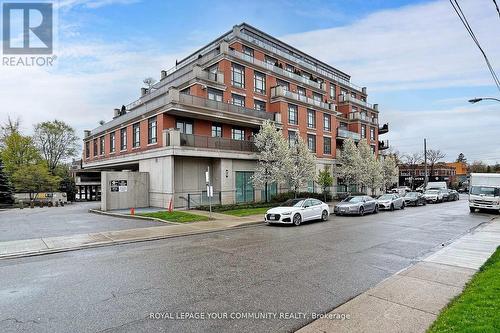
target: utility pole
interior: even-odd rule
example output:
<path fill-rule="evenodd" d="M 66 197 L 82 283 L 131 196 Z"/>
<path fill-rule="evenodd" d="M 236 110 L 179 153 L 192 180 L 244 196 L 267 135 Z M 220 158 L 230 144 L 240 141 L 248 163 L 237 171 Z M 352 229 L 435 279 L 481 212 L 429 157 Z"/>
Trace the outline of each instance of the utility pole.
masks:
<path fill-rule="evenodd" d="M 424 138 L 424 172 L 425 176 L 424 177 L 424 191 L 425 191 L 427 184 L 428 180 L 427 167 L 427 155 L 426 142 L 426 138 Z"/>

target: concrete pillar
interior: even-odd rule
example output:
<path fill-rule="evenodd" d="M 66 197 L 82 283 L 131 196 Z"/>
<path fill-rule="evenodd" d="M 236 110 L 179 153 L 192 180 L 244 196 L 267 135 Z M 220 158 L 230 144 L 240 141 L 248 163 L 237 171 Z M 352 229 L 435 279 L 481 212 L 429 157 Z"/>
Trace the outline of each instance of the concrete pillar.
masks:
<path fill-rule="evenodd" d="M 220 44 L 220 52 L 223 53 L 227 54 L 229 51 L 229 46 L 228 42 L 224 41 L 223 40 Z"/>
<path fill-rule="evenodd" d="M 179 90 L 175 88 L 172 87 L 168 89 L 168 97 L 167 104 L 171 102 L 179 102 Z"/>
<path fill-rule="evenodd" d="M 235 178 L 234 180 L 235 175 L 233 169 L 233 161 L 230 159 L 220 159 L 220 169 L 219 167 L 220 174 L 220 191 L 222 192 L 221 201 L 222 204 L 231 204 L 235 202 Z"/>
<path fill-rule="evenodd" d="M 180 130 L 178 129 L 171 128 L 163 131 L 166 133 L 166 137 L 164 137 L 164 142 L 169 142 L 165 145 L 172 146 L 179 146 L 181 145 L 180 138 Z"/>

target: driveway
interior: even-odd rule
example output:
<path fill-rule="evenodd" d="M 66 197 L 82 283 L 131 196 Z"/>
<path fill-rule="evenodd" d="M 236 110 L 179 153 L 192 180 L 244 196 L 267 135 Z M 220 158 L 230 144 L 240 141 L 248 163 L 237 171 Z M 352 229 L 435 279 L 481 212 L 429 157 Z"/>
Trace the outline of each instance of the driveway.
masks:
<path fill-rule="evenodd" d="M 311 314 L 329 311 L 418 260 L 438 250 L 441 246 L 498 215 L 470 214 L 466 200 L 445 203 L 357 217 L 333 217 L 327 222 L 308 223 L 298 227 L 260 225 L 214 233 L 84 250 L 36 257 L 4 260 L 0 260 L 0 332 L 283 332 L 293 331 L 312 321 Z M 290 317 L 261 319 L 208 319 L 182 318 L 183 314 L 213 313 L 221 315 L 256 313 L 290 314 Z M 169 313 L 175 318 L 151 319 L 151 314 L 159 316 Z M 305 318 L 300 313 L 309 314 Z"/>
<path fill-rule="evenodd" d="M 81 202 L 66 205 L 63 207 L 55 207 L 15 209 L 0 211 L 0 241 L 7 241 L 54 236 L 59 236 L 125 229 L 169 225 L 160 222 L 122 218 L 94 214 L 87 212 L 91 208 L 97 208 L 100 203 L 92 202 Z"/>

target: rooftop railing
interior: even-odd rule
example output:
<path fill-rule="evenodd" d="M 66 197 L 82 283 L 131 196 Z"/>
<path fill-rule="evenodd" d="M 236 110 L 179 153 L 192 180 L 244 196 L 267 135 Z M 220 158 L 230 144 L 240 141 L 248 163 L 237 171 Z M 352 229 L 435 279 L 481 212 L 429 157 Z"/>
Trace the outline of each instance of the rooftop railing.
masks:
<path fill-rule="evenodd" d="M 359 120 L 369 122 L 373 124 L 378 124 L 378 118 L 374 117 L 370 117 L 364 114 L 365 113 L 356 112 L 353 112 L 349 113 L 349 119 L 352 120 Z"/>

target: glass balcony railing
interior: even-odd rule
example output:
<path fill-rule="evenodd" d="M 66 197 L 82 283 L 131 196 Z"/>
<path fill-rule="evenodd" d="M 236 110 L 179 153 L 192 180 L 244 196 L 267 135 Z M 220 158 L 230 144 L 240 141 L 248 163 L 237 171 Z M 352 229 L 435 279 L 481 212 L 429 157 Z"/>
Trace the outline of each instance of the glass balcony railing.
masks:
<path fill-rule="evenodd" d="M 357 112 L 353 112 L 349 113 L 349 120 L 359 120 L 368 122 L 374 124 L 378 124 L 378 118 L 374 117 L 370 117 L 363 113 Z"/>
<path fill-rule="evenodd" d="M 350 131 L 346 129 L 342 128 L 338 128 L 337 133 L 337 137 L 340 138 L 351 138 L 354 140 L 359 141 L 361 138 L 360 134 L 356 132 Z"/>
<path fill-rule="evenodd" d="M 284 97 L 293 100 L 302 102 L 308 104 L 312 106 L 319 107 L 325 109 L 336 111 L 335 104 L 331 103 L 325 103 L 321 101 L 302 95 L 289 91 L 281 86 L 271 87 L 271 98 Z"/>
<path fill-rule="evenodd" d="M 374 105 L 365 101 L 358 99 L 347 94 L 346 95 L 342 94 L 340 94 L 339 97 L 339 103 L 348 103 L 350 102 L 370 109 L 375 110 Z"/>
<path fill-rule="evenodd" d="M 198 135 L 186 134 L 180 133 L 180 142 L 181 146 L 184 146 L 200 148 L 217 149 L 238 151 L 253 152 L 257 151 L 257 150 L 253 141 L 245 140 L 237 140 L 225 138 L 204 136 Z"/>

